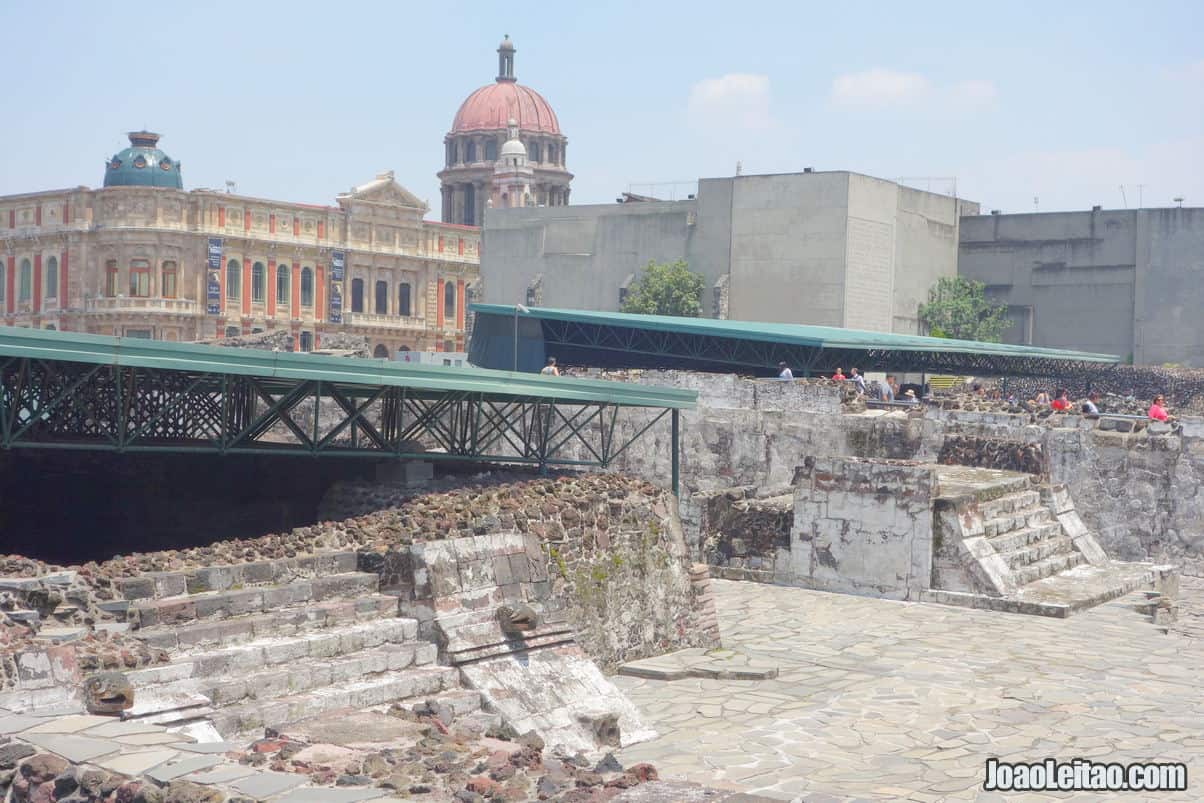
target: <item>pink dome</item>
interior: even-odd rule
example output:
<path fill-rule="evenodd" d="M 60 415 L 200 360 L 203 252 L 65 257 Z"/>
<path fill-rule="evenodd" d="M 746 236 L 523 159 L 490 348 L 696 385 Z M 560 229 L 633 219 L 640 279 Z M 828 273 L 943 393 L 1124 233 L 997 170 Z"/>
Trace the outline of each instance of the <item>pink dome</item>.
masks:
<path fill-rule="evenodd" d="M 512 117 L 517 123 L 520 131 L 557 135 L 561 134 L 556 116 L 547 101 L 536 91 L 511 80 L 501 80 L 475 90 L 463 103 L 454 118 L 451 134 L 485 130 L 504 130 Z"/>

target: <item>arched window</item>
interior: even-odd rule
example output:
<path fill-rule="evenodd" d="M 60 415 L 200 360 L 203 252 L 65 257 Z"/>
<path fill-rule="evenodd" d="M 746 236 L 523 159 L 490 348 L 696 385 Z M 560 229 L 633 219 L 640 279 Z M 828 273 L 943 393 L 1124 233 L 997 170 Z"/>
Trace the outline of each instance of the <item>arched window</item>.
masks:
<path fill-rule="evenodd" d="M 446 144 L 446 166 L 451 167 L 454 163 L 454 144 L 450 142 Z"/>
<path fill-rule="evenodd" d="M 445 325 L 450 326 L 454 326 L 456 315 L 456 287 L 454 282 L 450 281 L 446 281 L 444 285 L 444 311 Z"/>
<path fill-rule="evenodd" d="M 313 345 L 313 332 L 302 331 L 299 338 L 300 344 L 300 350 L 303 352 L 308 352 L 312 351 Z M 303 280 L 303 287 L 304 285 L 304 278 Z"/>
<path fill-rule="evenodd" d="M 300 290 L 301 300 L 302 307 L 312 307 L 314 303 L 314 287 L 313 272 L 310 267 L 303 267 L 301 271 L 301 286 Z"/>
<path fill-rule="evenodd" d="M 226 297 L 230 300 L 238 300 L 240 297 L 241 285 L 241 266 L 238 260 L 230 259 L 227 264 L 226 279 Z"/>
<path fill-rule="evenodd" d="M 381 315 L 387 314 L 388 289 L 388 285 L 387 281 L 379 280 L 375 284 L 375 313 Z"/>
<path fill-rule="evenodd" d="M 411 315 L 411 288 L 409 283 L 401 283 L 399 286 L 398 303 L 398 313 L 400 316 L 407 317 Z"/>
<path fill-rule="evenodd" d="M 177 279 L 178 273 L 176 261 L 163 261 L 161 268 L 161 296 L 164 298 L 177 298 Z"/>
<path fill-rule="evenodd" d="M 531 163 L 538 163 L 540 160 L 540 144 L 533 142 L 528 145 L 528 158 Z"/>
<path fill-rule="evenodd" d="M 351 284 L 351 311 L 356 313 L 363 312 L 364 306 L 364 281 L 360 278 L 354 278 Z"/>
<path fill-rule="evenodd" d="M 111 298 L 116 297 L 118 285 L 118 264 L 116 260 L 108 260 L 105 264 L 105 273 L 104 296 Z"/>
<path fill-rule="evenodd" d="M 148 297 L 150 293 L 150 264 L 148 259 L 135 259 L 130 261 L 129 276 L 129 297 Z"/>
<path fill-rule="evenodd" d="M 485 161 L 494 162 L 497 158 L 497 141 L 493 137 L 485 141 Z"/>
<path fill-rule="evenodd" d="M 388 358 L 389 354 L 388 350 L 386 346 L 382 344 L 378 344 L 374 349 L 373 354 L 374 358 Z"/>
<path fill-rule="evenodd" d="M 555 144 L 549 144 L 547 148 L 547 161 L 553 164 L 557 164 L 557 148 Z"/>
<path fill-rule="evenodd" d="M 265 300 L 266 280 L 266 266 L 261 262 L 254 262 L 252 270 L 252 302 L 261 303 Z"/>
<path fill-rule="evenodd" d="M 472 140 L 468 140 L 466 147 L 466 162 L 473 163 L 476 161 L 476 142 Z"/>
<path fill-rule="evenodd" d="M 29 259 L 23 259 L 20 265 L 18 277 L 18 301 L 23 302 L 30 301 L 32 296 L 32 264 Z"/>
<path fill-rule="evenodd" d="M 287 307 L 290 302 L 290 277 L 289 266 L 286 264 L 281 264 L 277 266 L 276 282 L 277 305 Z"/>
<path fill-rule="evenodd" d="M 57 299 L 59 278 L 58 273 L 58 261 L 56 257 L 52 256 L 47 260 L 46 271 L 45 286 L 45 298 L 50 299 Z"/>
<path fill-rule="evenodd" d="M 399 353 L 404 353 L 409 352 L 411 351 L 410 347 L 406 346 L 407 345 L 403 345 L 398 348 Z"/>

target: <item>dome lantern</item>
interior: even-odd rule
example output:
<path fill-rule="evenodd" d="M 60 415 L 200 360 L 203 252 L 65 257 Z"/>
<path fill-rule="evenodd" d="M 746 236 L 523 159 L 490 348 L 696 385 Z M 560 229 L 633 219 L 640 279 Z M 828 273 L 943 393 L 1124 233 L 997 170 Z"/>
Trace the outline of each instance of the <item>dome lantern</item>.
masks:
<path fill-rule="evenodd" d="M 128 133 L 130 145 L 107 160 L 103 183 L 103 187 L 124 186 L 146 186 L 182 189 L 182 180 L 179 162 L 172 159 L 156 146 L 161 135 L 146 131 L 137 131 Z"/>
<path fill-rule="evenodd" d="M 507 33 L 497 50 L 499 62 L 499 71 L 496 80 L 500 82 L 506 81 L 511 82 L 515 82 L 516 78 L 514 74 L 514 55 L 516 50 Z"/>

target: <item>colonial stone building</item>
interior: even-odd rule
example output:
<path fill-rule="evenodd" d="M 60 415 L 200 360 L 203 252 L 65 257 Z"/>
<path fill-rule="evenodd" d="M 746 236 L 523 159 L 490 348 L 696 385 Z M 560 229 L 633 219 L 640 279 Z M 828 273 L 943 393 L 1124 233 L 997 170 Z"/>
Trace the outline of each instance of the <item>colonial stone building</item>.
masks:
<path fill-rule="evenodd" d="M 562 206 L 568 204 L 572 175 L 565 167 L 566 138 L 561 132 L 556 115 L 546 100 L 532 88 L 518 83 L 514 71 L 515 48 L 507 36 L 498 48 L 498 74 L 494 83 L 477 89 L 461 105 L 445 138 L 445 169 L 438 173 L 442 188 L 442 221 L 451 223 L 481 226 L 486 206 Z M 525 163 L 514 153 L 515 146 L 525 150 Z"/>
<path fill-rule="evenodd" d="M 130 135 L 130 145 L 107 161 L 102 189 L 81 187 L 0 197 L 0 312 L 6 325 L 183 341 L 282 329 L 292 332 L 295 350 L 319 349 L 324 334 L 342 332 L 367 336 L 376 356 L 391 356 L 400 351 L 463 351 L 466 299 L 478 275 L 480 233 L 476 228 L 423 221 L 428 208 L 386 173 L 337 197 L 335 206 L 321 206 L 247 197 L 208 189 L 183 190 L 179 164 L 157 147 L 158 135 L 140 131 Z"/>

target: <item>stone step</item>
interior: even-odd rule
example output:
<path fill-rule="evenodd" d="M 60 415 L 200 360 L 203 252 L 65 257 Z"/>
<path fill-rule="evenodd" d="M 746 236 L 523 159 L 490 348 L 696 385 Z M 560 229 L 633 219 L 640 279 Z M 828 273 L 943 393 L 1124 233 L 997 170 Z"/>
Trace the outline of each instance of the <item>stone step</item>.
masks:
<path fill-rule="evenodd" d="M 265 701 L 291 695 L 295 695 L 339 684 L 369 679 L 373 676 L 388 672 L 433 665 L 437 657 L 436 645 L 429 642 L 403 644 L 390 644 L 325 661 L 308 661 L 276 667 L 245 675 L 209 679 L 199 684 L 199 692 L 209 698 L 216 708 L 252 701 Z"/>
<path fill-rule="evenodd" d="M 1064 536 L 1053 538 L 1045 539 L 1011 551 L 1002 553 L 1001 556 L 1012 570 L 1027 566 L 1063 554 L 1071 554 L 1075 552 L 1072 540 Z"/>
<path fill-rule="evenodd" d="M 1013 570 L 1012 577 L 1016 586 L 1020 587 L 1055 575 L 1080 565 L 1087 561 L 1078 551 L 1066 554 L 1059 554 Z"/>
<path fill-rule="evenodd" d="M 262 614 L 239 616 L 227 619 L 203 620 L 177 625 L 160 625 L 131 631 L 131 635 L 151 646 L 174 651 L 229 646 L 267 637 L 293 635 L 298 633 L 382 618 L 396 617 L 398 613 L 398 598 L 390 595 L 374 594 L 351 600 L 335 600 L 307 603 Z"/>
<path fill-rule="evenodd" d="M 1063 536 L 1062 526 L 1057 522 L 1048 522 L 1036 526 L 1019 528 L 989 537 L 988 541 L 998 553 L 1005 553 L 1052 538 Z"/>
<path fill-rule="evenodd" d="M 283 585 L 210 592 L 140 601 L 131 605 L 127 617 L 136 627 L 151 627 L 157 625 L 172 625 L 206 619 L 220 619 L 249 614 L 269 612 L 278 609 L 310 602 L 361 597 L 379 592 L 379 574 L 364 572 L 346 572 L 293 581 Z"/>
<path fill-rule="evenodd" d="M 1032 490 L 1026 490 L 1018 492 L 1009 493 L 999 497 L 979 504 L 979 510 L 984 519 L 991 519 L 1007 515 L 1013 511 L 1034 507 L 1040 504 L 1040 495 L 1038 491 Z"/>
<path fill-rule="evenodd" d="M 1052 515 L 1047 508 L 1040 506 L 1030 506 L 1006 512 L 984 520 L 984 533 L 988 538 L 1016 529 L 1046 523 L 1052 520 Z"/>
<path fill-rule="evenodd" d="M 445 690 L 458 688 L 458 672 L 454 668 L 436 665 L 382 673 L 367 680 L 353 681 L 267 701 L 255 701 L 219 709 L 211 716 L 212 723 L 223 737 L 229 739 L 242 734 L 261 736 L 264 728 L 277 728 L 331 711 L 346 708 L 361 710 L 365 708 L 416 698 L 415 703 Z"/>
<path fill-rule="evenodd" d="M 116 581 L 118 589 L 126 600 L 155 599 L 265 585 L 280 585 L 299 579 L 355 572 L 359 564 L 356 551 L 341 550 L 291 558 L 272 559 L 235 564 L 210 566 L 187 570 L 145 573 Z"/>
<path fill-rule="evenodd" d="M 309 633 L 293 636 L 257 639 L 242 644 L 201 652 L 184 654 L 173 663 L 125 672 L 135 689 L 173 683 L 185 680 L 247 674 L 281 664 L 333 658 L 388 644 L 413 642 L 417 641 L 417 620 L 394 617 L 355 624 L 334 629 L 328 633 Z"/>

